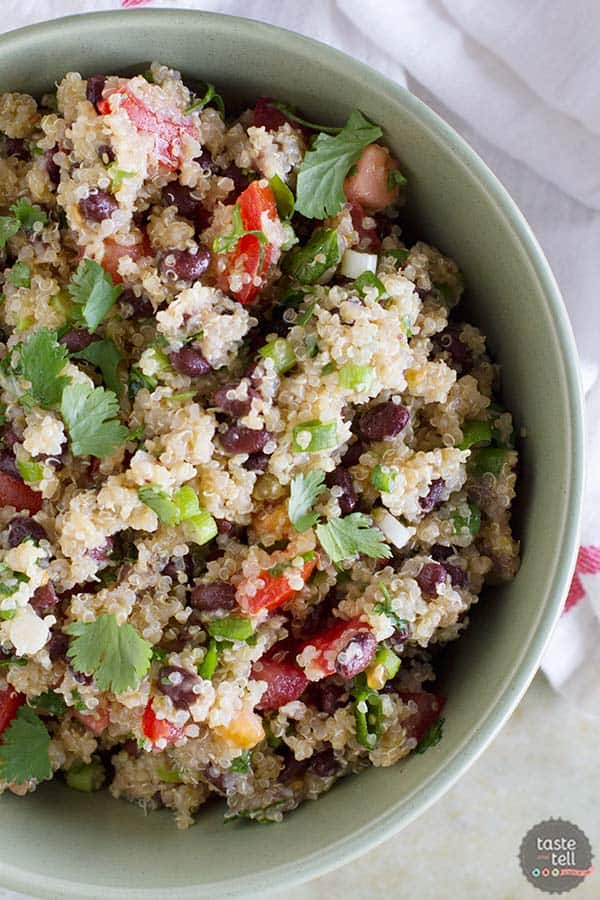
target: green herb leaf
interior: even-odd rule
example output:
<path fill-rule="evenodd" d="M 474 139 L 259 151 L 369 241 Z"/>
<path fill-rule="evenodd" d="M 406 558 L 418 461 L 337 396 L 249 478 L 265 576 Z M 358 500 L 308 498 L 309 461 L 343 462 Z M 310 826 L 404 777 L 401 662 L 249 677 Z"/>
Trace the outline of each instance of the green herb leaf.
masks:
<path fill-rule="evenodd" d="M 6 277 L 16 288 L 23 287 L 29 288 L 31 281 L 31 267 L 22 261 L 17 261 L 8 272 Z"/>
<path fill-rule="evenodd" d="M 104 783 L 106 775 L 104 768 L 100 760 L 96 759 L 89 763 L 80 761 L 73 764 L 66 773 L 65 779 L 68 787 L 85 793 L 89 793 L 97 791 L 101 789 Z"/>
<path fill-rule="evenodd" d="M 377 298 L 379 299 L 387 293 L 384 285 L 378 277 L 371 271 L 367 270 L 362 273 L 357 279 L 355 279 L 353 287 L 361 296 L 365 296 L 365 288 L 375 288 L 377 291 Z"/>
<path fill-rule="evenodd" d="M 417 745 L 414 752 L 421 754 L 430 748 L 437 745 L 443 737 L 443 727 L 445 720 L 444 718 L 440 718 L 433 724 L 429 730 L 423 737 Z"/>
<path fill-rule="evenodd" d="M 72 354 L 73 358 L 85 360 L 96 367 L 101 371 L 104 382 L 107 388 L 115 393 L 117 397 L 121 394 L 122 385 L 117 376 L 118 367 L 121 360 L 121 354 L 114 342 L 108 338 L 92 343 L 82 350 Z"/>
<path fill-rule="evenodd" d="M 230 770 L 234 772 L 244 774 L 249 772 L 251 768 L 251 754 L 249 750 L 245 750 L 237 757 L 233 759 L 230 766 Z"/>
<path fill-rule="evenodd" d="M 268 181 L 276 201 L 278 215 L 281 220 L 288 221 L 292 218 L 295 207 L 295 199 L 290 187 L 276 174 Z"/>
<path fill-rule="evenodd" d="M 62 716 L 65 712 L 67 707 L 63 696 L 51 690 L 50 690 L 30 700 L 30 704 L 35 710 L 44 712 L 57 717 Z"/>
<path fill-rule="evenodd" d="M 69 360 L 66 347 L 58 343 L 56 333 L 44 328 L 34 333 L 20 349 L 22 374 L 31 384 L 30 393 L 35 403 L 44 408 L 48 408 L 59 403 L 64 389 L 69 382 L 67 377 L 59 375 Z"/>
<path fill-rule="evenodd" d="M 43 468 L 41 464 L 35 461 L 30 457 L 21 457 L 16 460 L 17 468 L 22 478 L 26 483 L 35 484 L 42 480 L 43 476 Z"/>
<path fill-rule="evenodd" d="M 323 132 L 327 134 L 339 134 L 343 129 L 339 127 L 316 124 L 298 116 L 295 112 L 293 107 L 283 102 L 275 101 L 270 101 L 269 106 L 283 112 L 286 117 L 292 121 L 312 130 L 319 132 Z"/>
<path fill-rule="evenodd" d="M 100 387 L 93 388 L 86 384 L 69 384 L 64 390 L 61 401 L 61 413 L 69 431 L 72 453 L 76 456 L 92 455 L 100 458 L 112 455 L 118 446 L 125 442 L 129 431 L 116 417 L 118 413 L 119 405 L 115 394 Z"/>
<path fill-rule="evenodd" d="M 235 250 L 240 239 L 245 236 L 250 235 L 256 237 L 260 244 L 259 271 L 262 267 L 264 259 L 265 248 L 268 242 L 266 235 L 261 230 L 246 230 L 243 224 L 241 212 L 239 204 L 235 204 L 233 208 L 232 219 L 232 231 L 228 234 L 220 235 L 213 240 L 213 252 L 220 254 L 232 252 Z"/>
<path fill-rule="evenodd" d="M 299 474 L 292 479 L 290 489 L 290 496 L 288 502 L 288 516 L 296 531 L 303 532 L 314 526 L 318 519 L 318 514 L 310 511 L 317 499 L 326 489 L 324 481 L 325 476 L 323 471 L 317 469 L 310 471 L 307 475 Z"/>
<path fill-rule="evenodd" d="M 390 558 L 392 553 L 388 545 L 384 542 L 382 533 L 378 528 L 373 526 L 370 518 L 362 513 L 352 513 L 346 517 L 330 519 L 326 524 L 319 524 L 316 530 L 318 538 L 323 548 L 334 563 L 343 561 L 357 554 L 361 554 L 374 558 Z"/>
<path fill-rule="evenodd" d="M 7 241 L 16 234 L 20 229 L 20 224 L 18 220 L 11 216 L 2 216 L 0 219 L 0 249 L 5 249 Z"/>
<path fill-rule="evenodd" d="M 225 107 L 223 99 L 220 94 L 217 93 L 214 85 L 208 82 L 207 83 L 207 88 L 205 93 L 202 97 L 195 100 L 189 107 L 184 110 L 184 115 L 189 115 L 194 112 L 197 112 L 201 110 L 210 103 L 213 103 L 223 117 L 225 114 Z"/>
<path fill-rule="evenodd" d="M 22 198 L 10 207 L 10 211 L 13 213 L 19 224 L 19 226 L 27 230 L 31 230 L 35 224 L 39 222 L 43 225 L 47 224 L 48 220 L 47 214 L 37 206 L 31 205 L 27 199 Z"/>
<path fill-rule="evenodd" d="M 152 652 L 152 645 L 141 637 L 133 627 L 127 623 L 118 626 L 116 617 L 112 614 L 102 614 L 93 623 L 74 622 L 65 629 L 66 633 L 75 637 L 67 651 L 67 655 L 76 671 L 89 675 L 93 675 L 99 690 L 119 693 L 136 688 L 140 681 L 149 669 Z"/>
<path fill-rule="evenodd" d="M 169 769 L 165 767 L 158 767 L 157 770 L 157 774 L 160 780 L 167 783 L 181 783 L 183 779 L 181 774 L 178 770 L 174 769 Z"/>
<path fill-rule="evenodd" d="M 306 245 L 293 248 L 285 258 L 282 267 L 285 272 L 302 284 L 314 284 L 330 269 L 339 262 L 340 255 L 337 230 L 321 228 L 314 231 Z"/>
<path fill-rule="evenodd" d="M 156 485 L 147 485 L 138 488 L 138 496 L 140 500 L 156 513 L 159 519 L 163 524 L 170 525 L 175 525 L 180 523 L 180 513 L 176 504 L 169 497 L 167 493 Z"/>
<path fill-rule="evenodd" d="M 492 430 L 489 422 L 481 420 L 465 420 L 462 425 L 463 439 L 457 446 L 459 450 L 466 450 L 477 444 L 488 443 L 492 440 Z"/>
<path fill-rule="evenodd" d="M 42 721 L 29 706 L 25 705 L 20 707 L 15 718 L 3 733 L 0 748 L 0 779 L 10 783 L 23 784 L 33 779 L 40 782 L 52 777 L 52 769 L 49 756 L 50 737 Z"/>
<path fill-rule="evenodd" d="M 73 302 L 81 306 L 81 312 L 88 329 L 93 332 L 103 320 L 116 301 L 122 291 L 122 285 L 114 285 L 110 275 L 94 260 L 84 258 L 81 262 L 68 287 Z"/>
<path fill-rule="evenodd" d="M 344 128 L 335 137 L 322 133 L 318 135 L 311 150 L 306 153 L 298 172 L 296 210 L 306 217 L 320 219 L 337 214 L 347 200 L 343 190 L 343 183 L 351 168 L 359 159 L 364 148 L 382 136 L 382 130 L 364 117 L 360 111 L 355 110 L 351 114 Z"/>
<path fill-rule="evenodd" d="M 386 249 L 382 251 L 382 255 L 385 256 L 391 257 L 395 260 L 402 266 L 407 260 L 411 252 L 407 249 L 399 248 L 397 249 Z"/>
<path fill-rule="evenodd" d="M 455 532 L 458 534 L 466 529 L 470 532 L 473 537 L 479 533 L 481 525 L 481 512 L 479 507 L 475 504 L 468 504 L 468 516 L 464 516 L 456 510 L 450 517 L 453 523 Z"/>

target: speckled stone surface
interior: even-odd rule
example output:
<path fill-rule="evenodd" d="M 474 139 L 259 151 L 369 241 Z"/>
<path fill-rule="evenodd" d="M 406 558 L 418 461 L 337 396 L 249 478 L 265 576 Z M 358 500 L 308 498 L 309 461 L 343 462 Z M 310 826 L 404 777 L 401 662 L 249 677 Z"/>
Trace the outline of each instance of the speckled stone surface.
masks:
<path fill-rule="evenodd" d="M 395 837 L 353 863 L 286 893 L 286 900 L 444 900 L 453 897 L 468 900 L 541 900 L 545 895 L 528 884 L 520 871 L 517 855 L 522 838 L 532 825 L 549 817 L 569 819 L 585 831 L 596 854 L 596 866 L 600 857 L 600 800 L 599 775 L 600 719 L 587 719 L 551 690 L 543 676 L 538 675 L 515 713 L 493 744 L 443 799 Z M 597 900 L 600 896 L 600 872 L 596 872 L 568 895 L 575 900 Z M 0 890 L 0 900 L 22 900 L 22 896 Z"/>

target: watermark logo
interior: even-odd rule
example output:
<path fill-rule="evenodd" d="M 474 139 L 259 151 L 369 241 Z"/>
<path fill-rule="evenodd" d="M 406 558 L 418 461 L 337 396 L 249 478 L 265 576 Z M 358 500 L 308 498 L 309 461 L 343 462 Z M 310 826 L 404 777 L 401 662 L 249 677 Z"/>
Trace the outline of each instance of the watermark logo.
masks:
<path fill-rule="evenodd" d="M 550 819 L 536 824 L 524 837 L 520 847 L 519 858 L 522 871 L 529 882 L 541 891 L 551 894 L 558 894 L 570 891 L 582 883 L 584 879 L 594 871 L 592 864 L 593 855 L 590 843 L 584 832 L 577 826 L 561 819 Z"/>

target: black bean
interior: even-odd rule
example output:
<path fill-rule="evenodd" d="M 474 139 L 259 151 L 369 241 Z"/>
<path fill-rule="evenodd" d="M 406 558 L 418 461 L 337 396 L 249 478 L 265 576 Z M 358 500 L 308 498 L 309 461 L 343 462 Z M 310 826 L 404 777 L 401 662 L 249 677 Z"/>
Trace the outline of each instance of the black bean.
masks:
<path fill-rule="evenodd" d="M 64 659 L 69 645 L 68 636 L 60 632 L 53 632 L 47 645 L 48 653 L 51 661 L 54 662 L 60 659 Z"/>
<path fill-rule="evenodd" d="M 158 262 L 160 272 L 169 278 L 192 282 L 200 278 L 209 267 L 211 256 L 210 250 L 206 247 L 200 246 L 195 254 L 187 250 L 172 249 L 161 255 Z"/>
<path fill-rule="evenodd" d="M 219 610 L 233 610 L 236 606 L 236 591 L 234 586 L 228 582 L 220 581 L 196 585 L 191 591 L 189 599 L 189 605 L 194 609 L 207 612 L 211 612 Z"/>
<path fill-rule="evenodd" d="M 60 183 L 60 166 L 54 161 L 54 155 L 59 149 L 57 145 L 49 150 L 45 151 L 44 156 L 47 173 L 51 182 L 55 187 Z"/>
<path fill-rule="evenodd" d="M 20 138 L 6 138 L 6 153 L 8 157 L 13 157 L 22 161 L 29 161 L 31 157 L 29 150 L 24 140 Z"/>
<path fill-rule="evenodd" d="M 221 173 L 223 177 L 228 177 L 233 181 L 234 185 L 233 189 L 228 195 L 223 202 L 226 204 L 234 204 L 239 194 L 248 187 L 250 181 L 240 168 L 233 164 L 229 166 Z"/>
<path fill-rule="evenodd" d="M 471 350 L 460 338 L 462 326 L 452 323 L 438 336 L 437 344 L 450 355 L 452 362 L 462 370 L 467 371 L 473 367 L 473 356 Z"/>
<path fill-rule="evenodd" d="M 154 308 L 151 302 L 145 295 L 137 296 L 131 288 L 126 288 L 120 295 L 118 299 L 119 304 L 128 317 L 132 317 L 138 319 L 147 319 L 153 317 L 154 313 Z"/>
<path fill-rule="evenodd" d="M 428 492 L 425 496 L 420 498 L 420 506 L 424 513 L 430 513 L 437 505 L 439 503 L 444 486 L 444 479 L 435 479 L 430 484 Z"/>
<path fill-rule="evenodd" d="M 6 447 L 11 448 L 17 443 L 19 443 L 23 440 L 22 435 L 18 434 L 12 427 L 11 425 L 7 425 L 4 429 L 2 436 L 2 442 Z"/>
<path fill-rule="evenodd" d="M 329 678 L 326 678 L 318 682 L 312 682 L 307 690 L 307 701 L 317 709 L 329 715 L 333 715 L 336 710 L 342 706 L 347 698 L 347 692 L 344 687 L 336 683 Z"/>
<path fill-rule="evenodd" d="M 198 377 L 206 375 L 213 369 L 198 348 L 189 345 L 182 347 L 179 351 L 174 351 L 169 354 L 169 358 L 172 365 L 175 370 L 191 377 Z"/>
<path fill-rule="evenodd" d="M 212 402 L 215 407 L 233 417 L 238 418 L 247 415 L 251 407 L 252 399 L 258 396 L 257 391 L 249 385 L 247 389 L 247 396 L 242 399 L 228 397 L 229 393 L 235 391 L 239 388 L 240 382 L 230 382 L 221 386 L 215 393 Z"/>
<path fill-rule="evenodd" d="M 212 173 L 216 170 L 216 166 L 214 165 L 211 153 L 205 146 L 200 154 L 200 155 L 194 158 L 194 161 L 200 165 L 204 172 Z"/>
<path fill-rule="evenodd" d="M 113 149 L 110 144 L 103 144 L 98 146 L 98 154 L 100 158 L 105 164 L 110 163 L 115 161 L 116 157 L 115 153 Z"/>
<path fill-rule="evenodd" d="M 330 488 L 335 486 L 342 489 L 342 494 L 337 497 L 338 502 L 342 515 L 347 515 L 353 512 L 358 502 L 358 497 L 354 487 L 354 483 L 351 475 L 346 469 L 340 466 L 331 472 L 327 473 L 326 480 L 326 485 Z"/>
<path fill-rule="evenodd" d="M 102 94 L 106 80 L 106 75 L 97 74 L 89 77 L 86 84 L 86 97 L 89 102 L 91 102 L 96 108 L 99 101 L 102 100 Z"/>
<path fill-rule="evenodd" d="M 42 617 L 52 611 L 59 604 L 59 599 L 51 582 L 37 588 L 29 602 L 32 608 Z"/>
<path fill-rule="evenodd" d="M 194 221 L 201 215 L 203 208 L 201 201 L 193 195 L 192 189 L 175 181 L 166 185 L 162 191 L 162 198 L 165 206 L 175 206 L 179 214 Z"/>
<path fill-rule="evenodd" d="M 137 758 L 141 755 L 142 751 L 138 744 L 136 740 L 132 738 L 124 742 L 121 749 L 128 754 L 131 758 Z"/>
<path fill-rule="evenodd" d="M 11 449 L 5 449 L 0 452 L 0 471 L 13 477 L 20 481 L 23 480 L 17 468 L 15 456 Z"/>
<path fill-rule="evenodd" d="M 12 519 L 9 525 L 7 541 L 9 547 L 13 548 L 17 546 L 25 540 L 31 538 L 36 542 L 49 538 L 43 526 L 30 517 L 20 516 Z"/>
<path fill-rule="evenodd" d="M 388 401 L 376 405 L 361 415 L 359 422 L 359 430 L 362 437 L 368 441 L 381 441 L 388 437 L 396 436 L 405 428 L 409 419 L 409 411 L 402 405 Z"/>
<path fill-rule="evenodd" d="M 93 676 L 89 674 L 75 670 L 70 664 L 68 667 L 74 679 L 81 684 L 86 685 L 91 685 L 93 682 Z"/>
<path fill-rule="evenodd" d="M 88 347 L 93 341 L 98 340 L 97 336 L 91 334 L 85 329 L 70 329 L 59 339 L 59 343 L 65 345 L 70 353 L 78 352 Z"/>
<path fill-rule="evenodd" d="M 79 209 L 84 217 L 95 222 L 100 222 L 110 217 L 118 208 L 118 203 L 114 197 L 105 190 L 97 189 L 84 198 L 79 201 Z"/>
<path fill-rule="evenodd" d="M 259 452 L 249 455 L 247 460 L 243 464 L 244 468 L 249 471 L 263 472 L 267 469 L 269 458 L 266 454 Z"/>
<path fill-rule="evenodd" d="M 360 456 L 365 452 L 365 446 L 361 441 L 357 440 L 348 449 L 342 458 L 341 462 L 345 468 L 349 468 L 357 464 L 358 464 Z"/>
<path fill-rule="evenodd" d="M 443 562 L 451 556 L 453 555 L 454 551 L 452 547 L 447 546 L 439 544 L 436 544 L 431 547 L 430 554 L 433 559 L 439 562 Z"/>
<path fill-rule="evenodd" d="M 459 588 L 463 588 L 467 586 L 468 582 L 468 575 L 466 571 L 458 566 L 446 563 L 445 568 L 453 586 Z"/>
<path fill-rule="evenodd" d="M 253 429 L 247 427 L 235 425 L 230 427 L 225 433 L 219 435 L 220 442 L 225 451 L 231 453 L 244 453 L 252 455 L 263 451 L 264 447 L 271 439 L 271 433 L 265 430 Z"/>
<path fill-rule="evenodd" d="M 328 748 L 314 755 L 310 761 L 310 769 L 319 777 L 325 778 L 333 776 L 339 770 L 339 765 L 332 748 Z"/>
<path fill-rule="evenodd" d="M 296 760 L 294 756 L 290 754 L 285 761 L 284 766 L 278 777 L 278 779 L 281 783 L 286 784 L 304 777 L 309 764 L 309 760 Z"/>
<path fill-rule="evenodd" d="M 377 651 L 377 641 L 371 630 L 357 633 L 338 654 L 335 661 L 335 668 L 337 673 L 346 680 L 350 680 L 367 668 L 373 660 Z"/>
<path fill-rule="evenodd" d="M 424 596 L 430 598 L 437 596 L 437 586 L 441 584 L 445 581 L 446 573 L 446 567 L 440 563 L 433 562 L 425 564 L 417 576 L 416 580 Z"/>
<path fill-rule="evenodd" d="M 176 708 L 188 708 L 198 697 L 193 688 L 201 683 L 198 676 L 181 667 L 175 666 L 164 666 L 159 670 L 158 677 L 158 688 L 162 693 L 170 698 Z"/>

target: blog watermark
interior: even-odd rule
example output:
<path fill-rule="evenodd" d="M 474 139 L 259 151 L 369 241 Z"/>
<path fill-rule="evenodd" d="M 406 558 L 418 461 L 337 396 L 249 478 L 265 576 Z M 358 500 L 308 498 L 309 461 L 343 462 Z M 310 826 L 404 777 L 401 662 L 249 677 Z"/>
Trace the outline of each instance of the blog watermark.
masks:
<path fill-rule="evenodd" d="M 536 889 L 551 894 L 558 894 L 567 892 L 575 888 L 595 870 L 592 864 L 593 855 L 590 843 L 584 832 L 577 825 L 561 819 L 550 819 L 541 822 L 532 827 L 524 837 L 520 847 L 519 856 L 521 868 L 526 878 Z"/>

